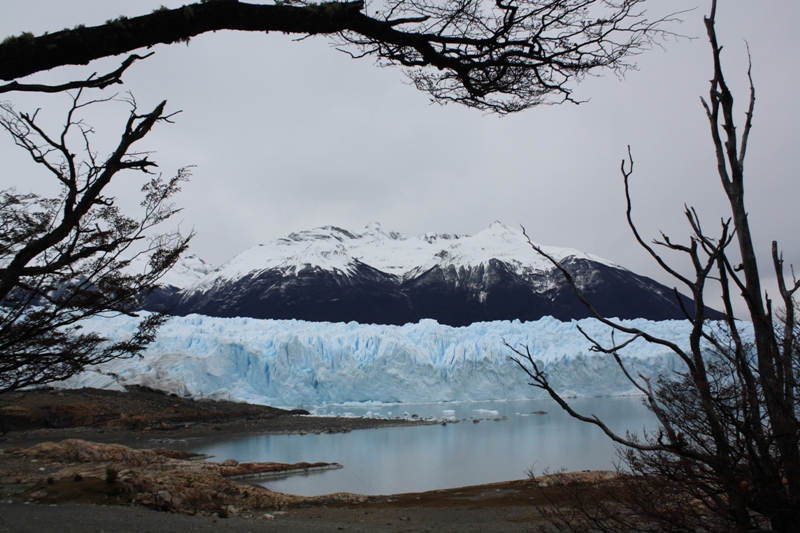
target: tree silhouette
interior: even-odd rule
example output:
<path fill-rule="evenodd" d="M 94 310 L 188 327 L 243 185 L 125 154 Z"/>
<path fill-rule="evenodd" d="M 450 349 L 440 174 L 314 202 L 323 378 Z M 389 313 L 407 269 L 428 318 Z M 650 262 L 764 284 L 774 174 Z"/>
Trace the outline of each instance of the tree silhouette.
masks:
<path fill-rule="evenodd" d="M 662 27 L 666 19 L 648 20 L 640 6 L 645 0 L 496 0 L 492 3 L 475 0 L 389 0 L 376 11 L 364 2 L 327 2 L 318 4 L 294 1 L 263 5 L 232 1 L 208 0 L 174 9 L 160 8 L 149 14 L 131 18 L 123 16 L 96 27 L 78 27 L 37 36 L 27 33 L 6 39 L 0 46 L 0 79 L 9 81 L 0 90 L 42 90 L 42 86 L 18 82 L 27 75 L 65 65 L 87 64 L 98 58 L 128 53 L 160 44 L 183 42 L 203 33 L 227 30 L 332 36 L 352 57 L 375 57 L 380 64 L 404 66 L 415 86 L 439 102 L 456 102 L 467 106 L 505 114 L 541 104 L 573 100 L 571 84 L 587 74 L 607 68 L 621 73 L 631 66 L 631 58 L 651 45 L 655 40 L 666 35 Z M 65 84 L 101 87 L 120 81 L 125 70 L 143 55 L 131 54 L 116 71 L 95 79 Z M 248 64 L 243 69 L 259 68 Z"/>
<path fill-rule="evenodd" d="M 53 199 L 12 189 L 0 191 L 0 392 L 61 380 L 79 372 L 86 366 L 141 353 L 154 336 L 164 317 L 153 313 L 141 319 L 136 330 L 123 341 L 111 342 L 96 332 L 86 329 L 86 318 L 133 313 L 186 248 L 190 237 L 174 231 L 159 234 L 156 228 L 179 211 L 170 201 L 190 174 L 188 167 L 168 180 L 152 173 L 156 165 L 145 152 L 136 152 L 135 146 L 157 123 L 169 120 L 164 101 L 148 113 L 140 114 L 133 99 L 126 101 L 131 110 L 117 145 L 105 159 L 90 148 L 94 130 L 79 117 L 88 107 L 109 104 L 111 99 L 82 101 L 82 90 L 74 94 L 62 129 L 52 135 L 39 125 L 38 115 L 15 111 L 9 102 L 0 104 L 0 127 L 58 182 L 62 193 Z M 124 214 L 107 191 L 113 177 L 132 171 L 147 175 L 141 190 L 140 212 L 133 216 Z"/>
<path fill-rule="evenodd" d="M 658 418 L 659 428 L 643 438 L 615 433 L 596 417 L 579 414 L 551 387 L 543 367 L 525 347 L 512 347 L 515 360 L 531 379 L 531 384 L 544 390 L 575 418 L 598 426 L 623 449 L 623 459 L 633 476 L 628 478 L 628 490 L 621 491 L 627 512 L 620 512 L 620 506 L 608 505 L 598 514 L 584 514 L 582 519 L 568 524 L 570 530 L 683 531 L 800 531 L 800 406 L 797 399 L 799 356 L 794 296 L 800 283 L 793 275 L 788 280 L 776 241 L 772 243 L 772 267 L 778 279 L 781 313 L 775 313 L 772 301 L 763 291 L 744 199 L 744 164 L 756 101 L 752 77 L 743 130 L 737 134 L 732 94 L 724 77 L 715 27 L 717 1 L 713 0 L 711 11 L 705 21 L 714 67 L 708 98 L 703 100 L 717 162 L 718 175 L 730 206 L 730 218 L 722 220 L 716 234 L 708 233 L 695 210 L 687 207 L 685 214 L 692 232 L 688 243 L 680 244 L 663 235 L 651 245 L 642 238 L 633 221 L 630 182 L 633 172 L 632 156 L 622 162 L 628 221 L 637 242 L 679 283 L 687 287 L 696 303 L 685 315 L 693 325 L 687 348 L 601 316 L 581 293 L 567 270 L 551 258 L 583 301 L 613 332 L 610 344 L 591 339 L 594 351 L 614 357 L 621 371 L 644 396 L 647 405 Z M 634 376 L 618 356 L 632 342 L 648 342 L 671 350 L 684 364 L 685 370 L 676 376 Z M 724 322 L 708 321 L 703 298 L 710 283 L 720 286 L 727 318 Z M 660 249 L 688 256 L 694 271 L 687 275 L 671 266 Z M 752 330 L 734 318 L 733 298 L 738 291 L 747 304 Z"/>

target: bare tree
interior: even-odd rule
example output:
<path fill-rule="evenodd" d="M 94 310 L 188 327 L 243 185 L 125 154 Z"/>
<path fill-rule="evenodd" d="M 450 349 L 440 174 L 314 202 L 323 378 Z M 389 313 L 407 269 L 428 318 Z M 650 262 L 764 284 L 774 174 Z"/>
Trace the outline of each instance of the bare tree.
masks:
<path fill-rule="evenodd" d="M 506 114 L 540 104 L 573 100 L 571 84 L 588 73 L 608 69 L 621 73 L 631 66 L 631 58 L 668 33 L 661 26 L 669 19 L 647 20 L 641 6 L 644 0 L 496 0 L 489 2 L 474 0 L 391 0 L 371 5 L 361 1 L 312 3 L 299 0 L 265 5 L 231 1 L 205 0 L 175 9 L 162 8 L 135 18 L 120 17 L 95 27 L 77 27 L 35 37 L 27 32 L 0 43 L 0 79 L 9 81 L 0 91 L 42 90 L 41 85 L 20 83 L 17 79 L 62 65 L 86 64 L 98 58 L 122 54 L 163 43 L 188 42 L 194 35 L 221 30 L 280 32 L 301 35 L 330 35 L 354 57 L 370 56 L 378 59 L 381 64 L 406 66 L 414 84 L 440 102 L 453 102 Z M 120 82 L 123 72 L 141 56 L 130 55 L 117 70 L 107 75 L 62 85 L 101 87 Z"/>
<path fill-rule="evenodd" d="M 794 296 L 800 285 L 793 275 L 789 281 L 777 243 L 772 242 L 772 266 L 778 278 L 782 318 L 775 315 L 773 302 L 762 292 L 761 278 L 744 201 L 744 165 L 755 102 L 755 91 L 750 77 L 750 93 L 742 133 L 737 135 L 732 95 L 722 71 L 721 50 L 715 31 L 716 0 L 712 0 L 712 9 L 705 22 L 714 62 L 714 71 L 708 98 L 702 101 L 709 122 L 719 176 L 730 205 L 731 215 L 712 236 L 701 224 L 699 215 L 689 207 L 685 212 L 692 232 L 688 244 L 678 244 L 665 235 L 649 245 L 634 225 L 629 181 L 634 169 L 630 152 L 621 167 L 625 188 L 628 222 L 638 243 L 671 275 L 691 292 L 695 308 L 684 310 L 693 327 L 686 347 L 602 317 L 581 293 L 567 270 L 535 245 L 531 245 L 560 269 L 578 296 L 622 340 L 611 340 L 610 346 L 591 338 L 594 351 L 614 357 L 620 369 L 644 396 L 647 405 L 658 418 L 659 429 L 640 438 L 614 433 L 599 419 L 576 412 L 551 386 L 541 365 L 526 347 L 512 347 L 515 362 L 530 376 L 532 385 L 547 391 L 572 417 L 597 425 L 620 446 L 623 460 L 631 473 L 623 513 L 613 504 L 599 514 L 582 513 L 582 518 L 565 525 L 571 530 L 708 531 L 800 531 L 800 407 L 797 400 L 799 352 Z M 670 349 L 685 364 L 685 371 L 675 376 L 633 376 L 618 355 L 630 343 L 643 341 Z M 722 322 L 707 321 L 705 313 L 705 290 L 711 282 L 720 286 L 727 319 Z M 660 249 L 688 256 L 694 271 L 686 275 L 669 265 Z M 733 293 L 740 292 L 746 303 L 752 330 L 734 319 Z"/>
<path fill-rule="evenodd" d="M 91 148 L 92 128 L 79 117 L 88 107 L 108 103 L 111 98 L 83 101 L 81 90 L 71 96 L 71 104 L 62 128 L 51 135 L 41 126 L 37 113 L 16 112 L 9 102 L 0 103 L 0 126 L 39 165 L 48 171 L 61 188 L 61 194 L 53 199 L 12 189 L 0 191 L 0 392 L 63 379 L 81 371 L 87 365 L 138 354 L 151 342 L 164 317 L 150 314 L 139 321 L 137 330 L 124 341 L 110 342 L 100 334 L 86 330 L 85 318 L 133 313 L 156 286 L 159 278 L 172 266 L 191 238 L 176 232 L 156 233 L 157 227 L 179 211 L 170 200 L 190 174 L 187 167 L 168 180 L 152 173 L 157 164 L 149 159 L 148 153 L 135 151 L 135 146 L 157 123 L 169 120 L 164 101 L 148 113 L 140 114 L 133 99 L 126 100 L 131 110 L 117 145 L 104 160 Z M 107 189 L 114 177 L 130 170 L 147 175 L 141 190 L 141 212 L 135 216 L 125 215 Z"/>

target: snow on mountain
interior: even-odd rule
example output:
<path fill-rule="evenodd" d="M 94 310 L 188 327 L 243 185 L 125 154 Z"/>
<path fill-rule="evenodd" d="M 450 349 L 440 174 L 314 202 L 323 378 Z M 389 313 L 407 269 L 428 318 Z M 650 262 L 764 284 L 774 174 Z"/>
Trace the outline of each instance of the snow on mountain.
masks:
<path fill-rule="evenodd" d="M 307 266 L 343 273 L 351 272 L 358 261 L 380 271 L 403 278 L 413 277 L 436 266 L 471 267 L 488 264 L 493 259 L 506 262 L 514 267 L 518 273 L 552 270 L 552 264 L 530 247 L 521 231 L 495 222 L 485 230 L 473 236 L 448 234 L 424 234 L 412 238 L 396 232 L 387 232 L 376 222 L 372 222 L 360 232 L 352 232 L 332 226 L 327 226 L 295 233 L 283 238 L 246 250 L 205 278 L 194 289 L 200 291 L 226 280 L 236 280 L 250 274 L 273 269 L 295 272 Z M 542 246 L 543 250 L 558 260 L 571 256 L 591 260 L 612 266 L 611 262 L 573 249 Z"/>
<path fill-rule="evenodd" d="M 183 289 L 191 286 L 195 284 L 213 271 L 213 267 L 195 254 L 184 254 L 178 261 L 160 280 L 161 285 Z"/>
<path fill-rule="evenodd" d="M 167 294 L 149 310 L 169 309 L 176 315 L 200 314 L 209 316 L 389 324 L 400 325 L 430 318 L 455 327 L 475 322 L 518 319 L 531 321 L 548 315 L 564 320 L 590 316 L 586 307 L 577 299 L 560 271 L 531 247 L 523 233 L 497 222 L 474 236 L 432 234 L 410 237 L 387 231 L 374 222 L 358 233 L 330 226 L 299 232 L 266 244 L 250 248 L 180 292 Z M 569 248 L 541 247 L 570 271 L 578 286 L 603 314 L 622 318 L 677 319 L 684 316 L 673 290 L 595 256 Z M 685 308 L 694 308 L 689 298 L 682 297 Z"/>
<path fill-rule="evenodd" d="M 454 328 L 429 320 L 398 326 L 225 318 L 194 315 L 170 319 L 142 358 L 114 361 L 63 382 L 62 387 L 119 387 L 123 385 L 142 385 L 193 398 L 218 398 L 289 407 L 354 402 L 406 403 L 533 398 L 543 396 L 541 391 L 527 385 L 527 378 L 510 359 L 504 340 L 513 346 L 527 345 L 557 390 L 568 395 L 589 396 L 619 395 L 633 393 L 633 388 L 620 373 L 612 357 L 593 353 L 577 326 L 603 341 L 610 341 L 609 329 L 593 319 L 563 322 L 548 317 L 534 322 L 507 322 L 475 323 L 467 327 Z M 648 344 L 639 339 L 623 350 L 622 359 L 632 365 L 632 375 L 672 375 L 682 364 L 665 348 Z M 690 329 L 688 321 L 649 321 L 638 319 L 623 322 L 685 346 Z M 135 321 L 128 317 L 92 320 L 87 326 L 113 338 L 132 333 Z"/>
<path fill-rule="evenodd" d="M 159 282 L 163 287 L 178 290 L 186 288 L 196 283 L 213 271 L 213 267 L 195 254 L 183 254 L 178 260 L 173 267 L 162 276 Z M 144 255 L 140 255 L 128 265 L 128 271 L 132 273 L 137 273 L 144 272 L 147 268 L 148 257 Z"/>
<path fill-rule="evenodd" d="M 159 288 L 148 295 L 143 307 L 150 310 L 158 310 L 171 308 L 180 291 L 191 286 L 209 274 L 214 268 L 195 254 L 184 254 L 178 260 L 159 280 Z M 127 269 L 132 273 L 143 272 L 147 269 L 148 258 L 144 256 L 138 256 Z"/>

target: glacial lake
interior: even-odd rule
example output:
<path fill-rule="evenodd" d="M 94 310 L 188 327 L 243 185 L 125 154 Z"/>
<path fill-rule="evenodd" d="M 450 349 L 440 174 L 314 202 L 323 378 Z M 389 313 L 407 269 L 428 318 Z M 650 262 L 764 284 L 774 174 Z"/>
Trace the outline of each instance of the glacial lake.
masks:
<path fill-rule="evenodd" d="M 573 471 L 589 469 L 612 469 L 616 460 L 615 447 L 599 428 L 573 419 L 559 408 L 553 400 L 540 400 L 353 406 L 347 405 L 313 409 L 315 414 L 388 417 L 417 415 L 422 418 L 458 418 L 461 422 L 425 426 L 384 428 L 353 431 L 349 433 L 292 435 L 258 435 L 246 437 L 192 440 L 176 447 L 213 456 L 216 462 L 231 458 L 243 462 L 270 461 L 290 463 L 303 462 L 338 462 L 345 468 L 277 478 L 266 478 L 258 483 L 274 491 L 310 496 L 343 491 L 370 495 L 426 491 L 525 478 L 529 469 L 539 476 L 544 469 Z M 655 418 L 642 404 L 638 397 L 572 399 L 571 404 L 584 415 L 596 415 L 611 428 L 624 434 L 626 430 L 641 434 L 644 427 L 654 428 Z"/>

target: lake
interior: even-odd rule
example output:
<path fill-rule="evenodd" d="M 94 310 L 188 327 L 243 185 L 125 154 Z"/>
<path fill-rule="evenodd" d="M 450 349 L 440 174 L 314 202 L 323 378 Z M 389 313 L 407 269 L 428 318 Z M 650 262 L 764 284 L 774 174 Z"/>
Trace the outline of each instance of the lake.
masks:
<path fill-rule="evenodd" d="M 529 469 L 538 475 L 546 468 L 552 471 L 560 470 L 611 469 L 616 456 L 614 446 L 598 427 L 572 419 L 550 399 L 543 400 L 383 405 L 335 406 L 314 409 L 315 414 L 358 416 L 410 416 L 446 418 L 459 418 L 460 422 L 441 425 L 360 430 L 341 434 L 269 435 L 229 438 L 224 437 L 187 442 L 183 449 L 211 455 L 218 461 L 230 458 L 243 462 L 270 461 L 290 463 L 303 462 L 339 462 L 344 469 L 266 479 L 259 484 L 276 491 L 309 496 L 341 491 L 365 494 L 386 494 L 423 491 L 525 478 Z M 642 432 L 643 427 L 654 427 L 655 418 L 636 397 L 574 399 L 570 402 L 581 414 L 595 414 L 614 430 Z"/>

